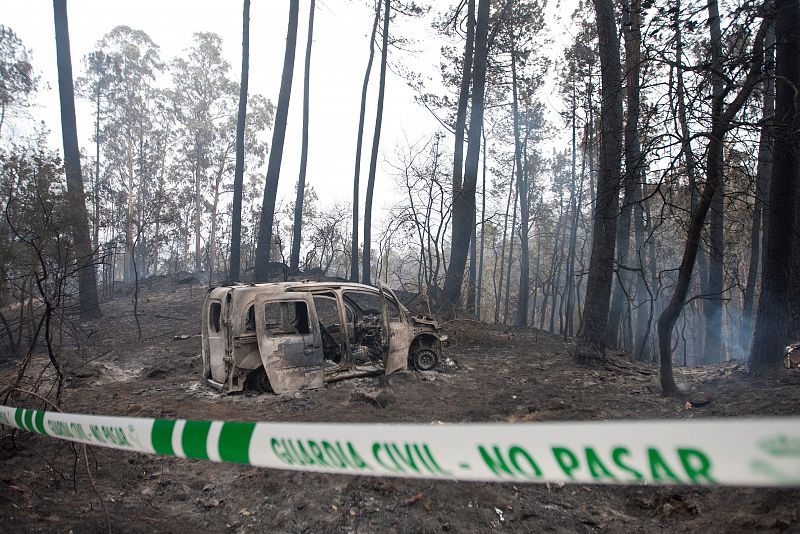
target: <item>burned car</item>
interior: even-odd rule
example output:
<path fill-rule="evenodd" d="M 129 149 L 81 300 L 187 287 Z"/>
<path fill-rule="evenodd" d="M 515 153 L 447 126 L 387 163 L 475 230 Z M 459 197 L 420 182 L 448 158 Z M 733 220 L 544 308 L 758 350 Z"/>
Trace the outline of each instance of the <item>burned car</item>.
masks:
<path fill-rule="evenodd" d="M 283 282 L 215 287 L 209 290 L 202 310 L 202 352 L 204 377 L 209 384 L 224 391 L 233 392 L 248 389 L 281 393 L 324 386 L 324 382 L 381 373 L 389 374 L 410 367 L 423 371 L 434 369 L 447 338 L 442 334 L 436 321 L 422 316 L 412 316 L 390 288 L 382 285 L 378 288 L 356 283 Z"/>

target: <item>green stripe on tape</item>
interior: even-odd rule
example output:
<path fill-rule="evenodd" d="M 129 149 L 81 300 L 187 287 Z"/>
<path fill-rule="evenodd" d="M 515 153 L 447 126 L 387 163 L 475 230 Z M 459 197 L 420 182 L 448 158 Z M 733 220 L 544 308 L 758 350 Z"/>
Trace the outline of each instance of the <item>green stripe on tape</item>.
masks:
<path fill-rule="evenodd" d="M 41 434 L 47 435 L 44 426 L 44 417 L 46 412 L 44 410 L 40 410 L 36 412 L 34 422 L 36 430 Z"/>
<path fill-rule="evenodd" d="M 24 416 L 23 418 L 25 425 L 26 430 L 35 431 L 33 424 L 33 420 L 34 410 L 25 410 Z"/>
<path fill-rule="evenodd" d="M 224 461 L 247 464 L 250 463 L 249 456 L 249 448 L 251 437 L 255 427 L 255 423 L 237 422 L 225 422 L 221 430 L 219 440 L 219 451 L 220 459 Z"/>
<path fill-rule="evenodd" d="M 211 421 L 186 421 L 182 436 L 182 445 L 184 453 L 187 458 L 204 459 L 208 459 L 207 446 L 206 447 L 207 438 L 211 424 Z"/>
<path fill-rule="evenodd" d="M 15 421 L 18 428 L 23 429 L 25 428 L 23 422 L 23 414 L 24 410 L 20 408 L 16 408 L 15 415 Z"/>
<path fill-rule="evenodd" d="M 154 422 L 151 434 L 151 440 L 153 448 L 157 454 L 166 455 L 174 455 L 174 452 L 172 444 L 172 435 L 176 420 L 168 420 L 156 419 Z"/>

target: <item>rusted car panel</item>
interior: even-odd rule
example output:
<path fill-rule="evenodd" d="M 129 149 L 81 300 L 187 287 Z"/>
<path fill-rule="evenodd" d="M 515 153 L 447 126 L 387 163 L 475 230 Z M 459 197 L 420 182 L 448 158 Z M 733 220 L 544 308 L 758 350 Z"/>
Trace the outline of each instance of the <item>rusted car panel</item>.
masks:
<path fill-rule="evenodd" d="M 240 391 L 247 388 L 282 393 L 320 387 L 328 381 L 379 373 L 390 373 L 412 366 L 424 371 L 434 368 L 446 339 L 435 321 L 421 317 L 413 317 L 387 286 L 376 288 L 362 284 L 340 283 L 285 282 L 268 284 L 224 286 L 210 289 L 203 307 L 202 350 L 204 377 L 211 385 L 226 391 Z"/>

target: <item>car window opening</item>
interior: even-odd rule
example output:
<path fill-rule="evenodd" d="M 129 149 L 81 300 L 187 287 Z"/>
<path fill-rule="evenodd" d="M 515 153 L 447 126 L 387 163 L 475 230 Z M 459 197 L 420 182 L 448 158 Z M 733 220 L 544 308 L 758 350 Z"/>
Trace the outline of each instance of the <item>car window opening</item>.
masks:
<path fill-rule="evenodd" d="M 209 316 L 211 326 L 214 332 L 217 333 L 220 331 L 221 325 L 221 303 L 217 302 L 213 302 L 210 307 Z"/>
<path fill-rule="evenodd" d="M 273 335 L 304 335 L 310 333 L 308 308 L 305 302 L 269 302 L 265 304 L 265 325 L 268 332 Z"/>
<path fill-rule="evenodd" d="M 330 293 L 313 294 L 313 300 L 319 323 L 324 357 L 326 367 L 330 368 L 339 366 L 342 361 L 342 356 L 345 350 L 345 344 L 343 336 L 343 329 L 340 323 L 339 307 L 335 294 Z"/>

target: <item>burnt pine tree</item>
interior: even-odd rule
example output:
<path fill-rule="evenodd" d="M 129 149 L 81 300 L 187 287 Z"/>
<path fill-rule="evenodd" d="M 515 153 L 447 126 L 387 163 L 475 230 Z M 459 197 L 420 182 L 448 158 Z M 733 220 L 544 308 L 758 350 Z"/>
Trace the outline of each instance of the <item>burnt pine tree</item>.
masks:
<path fill-rule="evenodd" d="M 480 0 L 478 6 L 478 14 L 475 33 L 471 106 L 467 150 L 462 188 L 453 200 L 451 254 L 444 286 L 444 291 L 452 310 L 460 303 L 467 257 L 476 217 L 476 201 L 475 197 L 478 172 L 484 109 L 484 100 L 488 47 L 488 29 L 490 0 Z"/>
<path fill-rule="evenodd" d="M 703 358 L 708 363 L 723 361 L 722 330 L 724 267 L 724 209 L 725 181 L 720 177 L 712 200 L 709 230 L 710 244 L 707 285 L 703 302 L 703 311 L 705 319 L 705 339 Z M 725 59 L 722 48 L 722 35 L 718 1 L 710 0 L 708 4 L 710 45 L 712 73 L 711 77 L 712 95 L 712 121 L 721 115 L 725 88 L 725 82 L 723 68 Z M 717 160 L 707 168 L 721 174 L 724 167 L 724 150 L 711 141 L 708 148 L 714 148 L 713 155 Z"/>
<path fill-rule="evenodd" d="M 241 249 L 241 217 L 242 205 L 245 146 L 245 132 L 249 74 L 249 22 L 250 0 L 244 0 L 243 9 L 242 54 L 239 103 L 237 120 L 236 141 L 236 148 L 231 233 L 231 244 L 229 274 L 230 281 L 237 283 L 240 279 Z"/>
<path fill-rule="evenodd" d="M 370 252 L 371 242 L 371 219 L 374 187 L 382 125 L 388 50 L 388 37 L 390 17 L 390 0 L 384 0 L 383 27 L 380 73 L 376 116 L 367 187 L 365 195 L 364 220 L 364 237 L 362 255 L 362 282 L 368 285 L 371 281 L 371 256 Z"/>
<path fill-rule="evenodd" d="M 730 130 L 732 121 L 744 105 L 760 78 L 763 61 L 763 45 L 768 23 L 763 21 L 752 44 L 753 55 L 752 62 L 746 78 L 741 85 L 739 92 L 726 108 L 724 105 L 725 93 L 715 96 L 712 102 L 712 125 L 706 159 L 707 180 L 699 199 L 696 208 L 692 211 L 687 233 L 686 243 L 679 268 L 677 282 L 671 298 L 658 320 L 657 328 L 660 365 L 660 380 L 663 395 L 672 396 L 681 394 L 674 380 L 672 365 L 672 335 L 674 327 L 682 311 L 689 288 L 698 252 L 703 226 L 714 196 L 722 180 L 721 157 L 725 135 Z"/>
<path fill-rule="evenodd" d="M 511 52 L 512 94 L 514 141 L 515 150 L 514 154 L 518 197 L 519 197 L 521 223 L 520 228 L 520 277 L 518 294 L 517 309 L 514 324 L 518 326 L 528 326 L 529 283 L 530 277 L 529 242 L 529 212 L 528 181 L 526 175 L 527 168 L 523 168 L 522 153 L 524 148 L 520 135 L 519 83 L 517 68 L 517 52 L 513 23 L 513 17 L 509 25 L 509 33 Z M 510 289 L 510 276 L 506 286 Z M 509 258 L 509 268 L 511 263 Z"/>
<path fill-rule="evenodd" d="M 772 175 L 770 180 L 768 209 L 769 213 L 761 289 L 750 361 L 750 373 L 757 376 L 766 375 L 781 368 L 784 346 L 795 339 L 790 338 L 793 308 L 798 306 L 789 296 L 796 291 L 798 273 L 791 260 L 792 253 L 797 256 L 799 247 L 797 203 L 800 180 L 800 114 L 797 105 L 796 89 L 800 84 L 800 59 L 797 54 L 800 49 L 800 3 L 796 0 L 775 0 L 776 76 L 775 110 L 773 132 L 774 145 Z"/>
<path fill-rule="evenodd" d="M 54 0 L 54 14 L 59 92 L 61 108 L 61 119 L 67 187 L 67 201 L 74 242 L 74 251 L 77 262 L 80 311 L 81 317 L 85 319 L 98 318 L 101 314 L 98 298 L 96 280 L 81 169 L 75 111 L 74 92 L 66 0 Z"/>
<path fill-rule="evenodd" d="M 270 255 L 272 242 L 274 215 L 284 142 L 287 123 L 295 58 L 296 43 L 298 23 L 299 0 L 290 0 L 290 7 L 283 69 L 270 152 L 256 248 L 255 269 L 255 282 L 264 282 L 268 280 Z"/>
<path fill-rule="evenodd" d="M 621 72 L 618 31 L 615 20 L 613 0 L 593 0 L 597 21 L 602 87 L 602 98 L 600 124 L 601 135 L 598 178 L 593 227 L 593 239 L 585 301 L 585 310 L 580 330 L 576 355 L 578 360 L 601 360 L 605 358 L 605 346 L 614 264 L 615 237 L 619 205 L 623 120 Z"/>
<path fill-rule="evenodd" d="M 358 250 L 359 220 L 359 192 L 361 157 L 362 149 L 368 84 L 374 59 L 375 38 L 380 17 L 380 0 L 376 0 L 375 13 L 370 39 L 369 57 L 363 81 L 356 148 L 354 180 L 351 251 L 351 258 L 350 281 L 357 282 L 359 278 Z"/>
<path fill-rule="evenodd" d="M 475 17 L 475 0 L 468 0 L 466 44 L 463 61 L 455 128 L 455 141 L 453 159 L 453 181 L 452 188 L 454 197 L 460 191 L 463 174 L 463 161 L 464 139 L 466 124 L 466 117 L 469 100 L 469 91 L 471 78 L 474 47 Z M 467 310 L 474 313 L 478 296 L 476 280 L 478 276 L 477 261 L 477 225 L 473 225 L 473 234 L 471 238 L 469 280 L 467 298 Z"/>
<path fill-rule="evenodd" d="M 626 107 L 627 112 L 624 130 L 624 149 L 625 165 L 623 203 L 617 224 L 616 235 L 617 261 L 620 266 L 626 265 L 628 261 L 631 222 L 633 206 L 641 200 L 641 178 L 643 164 L 639 134 L 640 84 L 641 56 L 640 50 L 641 38 L 641 0 L 624 0 L 622 20 L 624 35 L 626 84 L 625 85 Z M 625 288 L 630 284 L 631 272 L 620 267 L 617 277 L 618 283 L 614 284 L 608 323 L 608 344 L 613 347 L 619 347 L 618 339 L 623 315 L 628 299 Z"/>
<path fill-rule="evenodd" d="M 308 154 L 308 141 L 310 82 L 311 50 L 312 50 L 315 7 L 315 0 L 311 0 L 310 6 L 304 69 L 304 84 L 303 107 L 301 157 L 294 212 L 292 248 L 290 255 L 290 272 L 298 272 L 301 240 L 302 236 L 302 216 L 306 177 Z"/>
<path fill-rule="evenodd" d="M 759 263 L 764 252 L 762 245 L 767 226 L 763 224 L 769 181 L 772 171 L 773 148 L 772 143 L 772 121 L 774 116 L 775 96 L 774 64 L 775 46 L 774 27 L 770 26 L 764 43 L 766 78 L 764 85 L 764 91 L 762 109 L 762 126 L 760 134 L 756 174 L 756 191 L 753 210 L 753 222 L 751 228 L 750 259 L 748 269 L 746 285 L 743 296 L 742 313 L 739 336 L 739 343 L 741 347 L 748 348 L 752 339 L 753 331 L 752 315 L 755 298 L 755 292 L 759 277 Z"/>
<path fill-rule="evenodd" d="M 460 190 L 463 174 L 463 163 L 464 139 L 466 124 L 466 118 L 469 100 L 470 82 L 472 78 L 472 70 L 474 46 L 475 22 L 475 0 L 468 0 L 467 26 L 465 50 L 462 68 L 462 74 L 459 91 L 459 96 L 455 128 L 455 141 L 453 157 L 453 196 L 457 195 Z"/>

